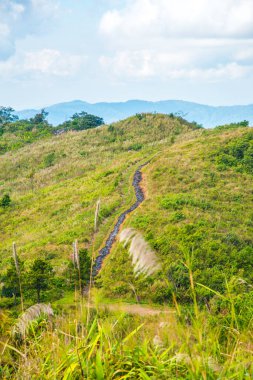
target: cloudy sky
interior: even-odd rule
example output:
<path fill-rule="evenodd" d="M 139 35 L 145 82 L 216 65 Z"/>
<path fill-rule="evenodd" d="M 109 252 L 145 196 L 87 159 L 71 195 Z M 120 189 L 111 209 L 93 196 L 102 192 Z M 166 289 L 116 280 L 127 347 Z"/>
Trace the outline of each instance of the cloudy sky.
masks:
<path fill-rule="evenodd" d="M 81 0 L 0 0 L 0 105 L 11 105 L 17 109 L 43 106 L 58 102 L 79 99 L 91 102 L 104 101 L 120 101 L 130 99 L 158 100 L 163 99 L 181 99 L 216 105 L 253 103 L 253 0 Z"/>

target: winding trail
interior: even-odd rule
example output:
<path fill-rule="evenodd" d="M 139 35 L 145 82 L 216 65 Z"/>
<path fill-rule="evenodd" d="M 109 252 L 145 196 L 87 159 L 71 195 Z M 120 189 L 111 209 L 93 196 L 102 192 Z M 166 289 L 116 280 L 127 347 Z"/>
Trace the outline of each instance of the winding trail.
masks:
<path fill-rule="evenodd" d="M 143 164 L 139 166 L 135 172 L 132 184 L 133 188 L 134 187 L 136 199 L 135 203 L 125 211 L 119 216 L 117 221 L 106 242 L 104 248 L 100 249 L 93 268 L 93 278 L 97 275 L 101 268 L 104 260 L 106 256 L 110 254 L 113 245 L 119 232 L 121 226 L 125 220 L 127 215 L 133 212 L 145 199 L 144 192 L 140 185 L 142 178 L 142 174 L 141 169 L 151 161 L 148 161 Z"/>

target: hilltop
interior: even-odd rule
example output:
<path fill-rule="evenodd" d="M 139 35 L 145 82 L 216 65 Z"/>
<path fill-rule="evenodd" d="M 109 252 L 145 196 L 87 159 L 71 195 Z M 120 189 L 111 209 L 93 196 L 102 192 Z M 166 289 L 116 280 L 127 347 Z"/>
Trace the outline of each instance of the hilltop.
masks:
<path fill-rule="evenodd" d="M 205 128 L 214 127 L 218 125 L 226 124 L 243 120 L 249 120 L 253 125 L 253 105 L 217 106 L 213 106 L 178 100 L 166 100 L 154 102 L 141 100 L 131 100 L 124 102 L 102 102 L 93 104 L 79 100 L 69 102 L 61 103 L 49 106 L 45 108 L 49 115 L 49 122 L 55 125 L 62 123 L 75 113 L 83 111 L 102 117 L 107 124 L 121 120 L 137 113 L 149 112 L 154 112 L 167 114 L 174 113 L 179 113 L 190 122 L 196 121 L 197 123 L 202 124 Z M 16 113 L 21 118 L 29 118 L 34 116 L 39 110 L 23 110 Z"/>

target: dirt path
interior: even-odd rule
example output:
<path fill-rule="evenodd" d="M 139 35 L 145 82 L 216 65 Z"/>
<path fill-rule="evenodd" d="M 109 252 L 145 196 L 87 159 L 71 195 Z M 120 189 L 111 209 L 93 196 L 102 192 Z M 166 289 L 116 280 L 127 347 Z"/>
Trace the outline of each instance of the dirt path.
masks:
<path fill-rule="evenodd" d="M 136 200 L 134 204 L 120 215 L 104 246 L 102 249 L 100 249 L 97 257 L 95 261 L 93 272 L 93 278 L 97 275 L 102 266 L 103 261 L 108 254 L 110 254 L 113 244 L 114 243 L 122 225 L 125 220 L 127 215 L 133 212 L 145 199 L 145 195 L 143 190 L 140 184 L 142 180 L 142 174 L 141 169 L 151 161 L 149 161 L 139 166 L 134 175 L 132 186 L 134 187 L 136 198 Z"/>
<path fill-rule="evenodd" d="M 158 308 L 136 304 L 104 304 L 99 306 L 99 308 L 105 309 L 112 311 L 121 312 L 138 315 L 141 316 L 152 316 L 162 314 L 174 314 L 175 310 L 171 308 L 166 307 L 162 308 Z"/>

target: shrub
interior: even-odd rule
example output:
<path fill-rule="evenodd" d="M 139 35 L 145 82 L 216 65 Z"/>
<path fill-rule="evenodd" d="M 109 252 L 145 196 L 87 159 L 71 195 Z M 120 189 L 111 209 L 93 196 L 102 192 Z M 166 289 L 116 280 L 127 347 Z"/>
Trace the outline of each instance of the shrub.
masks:
<path fill-rule="evenodd" d="M 0 206 L 3 207 L 8 207 L 11 203 L 11 199 L 9 195 L 7 194 L 5 194 L 2 198 L 0 202 Z"/>
<path fill-rule="evenodd" d="M 143 145 L 139 143 L 137 143 L 130 145 L 128 148 L 128 150 L 138 151 L 142 149 Z"/>
<path fill-rule="evenodd" d="M 249 121 L 245 120 L 244 121 L 222 125 L 215 127 L 215 130 L 220 131 L 232 129 L 235 129 L 243 127 L 248 127 L 249 125 Z"/>
<path fill-rule="evenodd" d="M 47 168 L 53 166 L 55 161 L 56 156 L 54 152 L 49 153 L 47 156 L 44 157 L 43 164 L 43 168 Z"/>
<path fill-rule="evenodd" d="M 220 170 L 224 170 L 229 167 L 234 168 L 238 171 L 253 174 L 253 131 L 248 131 L 250 132 L 244 134 L 242 137 L 234 139 L 230 141 L 218 151 L 218 155 L 216 154 L 216 162 Z"/>

